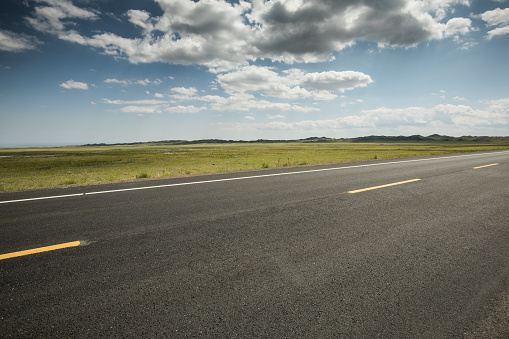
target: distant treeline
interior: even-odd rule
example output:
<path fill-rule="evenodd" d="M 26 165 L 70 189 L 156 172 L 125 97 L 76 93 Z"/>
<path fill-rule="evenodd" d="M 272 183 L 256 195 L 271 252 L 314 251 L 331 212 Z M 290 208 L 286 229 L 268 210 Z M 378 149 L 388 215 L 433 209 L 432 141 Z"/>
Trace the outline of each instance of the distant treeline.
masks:
<path fill-rule="evenodd" d="M 203 144 L 242 143 L 293 143 L 297 142 L 306 143 L 324 143 L 343 142 L 366 143 L 380 143 L 403 142 L 424 142 L 428 143 L 439 142 L 455 142 L 478 143 L 491 143 L 500 142 L 509 143 L 509 136 L 465 136 L 457 137 L 435 134 L 427 136 L 416 135 L 406 136 L 379 136 L 375 135 L 351 138 L 338 138 L 316 137 L 310 137 L 305 139 L 283 140 L 273 140 L 261 139 L 248 141 L 244 140 L 203 139 L 190 141 L 186 140 L 169 140 L 142 142 L 108 144 L 104 143 L 90 144 L 86 144 L 81 146 L 111 146 L 152 144 L 155 145 L 180 145 Z"/>

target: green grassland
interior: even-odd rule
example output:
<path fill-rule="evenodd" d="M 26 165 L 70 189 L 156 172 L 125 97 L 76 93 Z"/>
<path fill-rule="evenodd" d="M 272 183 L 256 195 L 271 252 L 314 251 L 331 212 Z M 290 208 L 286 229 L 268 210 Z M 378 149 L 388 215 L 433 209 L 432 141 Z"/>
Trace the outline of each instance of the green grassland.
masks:
<path fill-rule="evenodd" d="M 153 143 L 129 145 L 64 147 L 21 149 L 0 149 L 0 191 L 5 191 L 77 184 L 88 184 L 113 181 L 226 172 L 271 168 L 346 162 L 376 159 L 384 159 L 506 149 L 509 149 L 509 142 L 475 143 L 368 143 L 346 142 L 292 142 L 270 143 L 203 143 L 191 144 Z"/>

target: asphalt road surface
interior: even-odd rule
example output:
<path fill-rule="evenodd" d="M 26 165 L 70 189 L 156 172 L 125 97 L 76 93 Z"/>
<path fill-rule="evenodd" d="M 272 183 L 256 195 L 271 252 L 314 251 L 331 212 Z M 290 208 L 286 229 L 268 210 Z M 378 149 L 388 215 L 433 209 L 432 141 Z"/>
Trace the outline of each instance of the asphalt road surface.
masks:
<path fill-rule="evenodd" d="M 509 338 L 509 150 L 448 156 L 365 162 L 126 183 L 0 194 L 0 333 L 0 337 L 126 337 L 315 338 L 462 338 Z M 37 253 L 17 252 L 61 244 L 70 247 Z"/>

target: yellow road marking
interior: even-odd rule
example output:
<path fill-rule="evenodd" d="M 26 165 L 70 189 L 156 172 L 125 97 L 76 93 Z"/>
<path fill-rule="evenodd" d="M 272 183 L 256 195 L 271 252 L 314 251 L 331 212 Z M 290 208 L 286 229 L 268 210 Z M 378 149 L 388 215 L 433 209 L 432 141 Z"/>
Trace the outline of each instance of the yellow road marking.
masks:
<path fill-rule="evenodd" d="M 349 191 L 346 193 L 357 193 L 371 190 L 398 185 L 419 181 L 422 179 L 413 179 L 411 180 L 403 181 L 394 183 L 377 186 L 361 189 Z"/>
<path fill-rule="evenodd" d="M 478 169 L 486 167 L 495 166 L 500 164 L 497 163 L 493 163 L 495 164 L 491 164 L 482 166 L 475 167 L 472 169 Z"/>
<path fill-rule="evenodd" d="M 75 242 L 70 242 L 56 245 L 43 247 L 27 250 L 9 253 L 1 255 L 0 256 L 0 260 L 2 260 L 15 257 L 23 256 L 32 254 L 61 249 L 71 247 L 75 247 L 80 245 L 80 241 L 73 241 Z"/>

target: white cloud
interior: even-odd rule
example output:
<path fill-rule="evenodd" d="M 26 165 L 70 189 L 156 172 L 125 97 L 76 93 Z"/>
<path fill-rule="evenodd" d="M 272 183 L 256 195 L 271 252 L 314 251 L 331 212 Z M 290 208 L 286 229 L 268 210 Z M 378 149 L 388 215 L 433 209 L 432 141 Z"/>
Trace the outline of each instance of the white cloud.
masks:
<path fill-rule="evenodd" d="M 135 81 L 130 80 L 110 78 L 104 80 L 105 83 L 114 84 L 119 84 L 124 86 L 135 85 L 139 85 L 146 86 L 151 84 L 158 85 L 162 83 L 162 81 L 158 79 L 153 81 L 149 80 L 150 79 L 134 80 Z"/>
<path fill-rule="evenodd" d="M 314 100 L 321 101 L 328 101 L 336 99 L 338 96 L 328 91 L 313 91 L 313 96 Z"/>
<path fill-rule="evenodd" d="M 427 11 L 448 10 L 452 7 L 450 6 L 459 5 L 470 6 L 470 1 L 468 0 L 423 0 L 423 2 L 424 6 Z"/>
<path fill-rule="evenodd" d="M 198 100 L 206 103 L 206 106 L 196 107 L 192 105 L 188 106 L 178 105 L 180 106 L 172 106 L 174 101 L 157 100 L 153 99 L 131 100 L 112 100 L 106 98 L 102 99 L 102 103 L 114 105 L 129 105 L 121 109 L 122 112 L 139 112 L 146 113 L 156 111 L 156 108 L 173 113 L 195 113 L 203 110 L 222 111 L 239 111 L 261 110 L 276 111 L 299 112 L 307 112 L 320 111 L 315 107 L 302 106 L 294 104 L 273 102 L 265 100 L 257 100 L 253 95 L 245 93 L 236 93 L 228 97 L 208 95 L 202 96 L 196 96 L 197 90 L 194 88 L 172 88 L 171 90 L 176 93 L 170 96 L 177 100 Z"/>
<path fill-rule="evenodd" d="M 189 88 L 179 87 L 178 87 L 170 89 L 177 94 L 187 95 L 185 96 L 193 96 L 197 93 L 197 89 L 193 87 Z"/>
<path fill-rule="evenodd" d="M 478 42 L 472 41 L 469 41 L 465 42 L 461 42 L 462 44 L 463 45 L 459 48 L 462 50 L 469 50 L 478 44 Z"/>
<path fill-rule="evenodd" d="M 370 76 L 360 72 L 352 71 L 344 71 L 342 72 L 332 71 L 316 73 L 309 73 L 304 76 L 303 82 L 304 86 L 323 91 L 330 91 L 344 93 L 345 90 L 351 90 L 360 87 L 364 87 L 373 82 Z"/>
<path fill-rule="evenodd" d="M 204 101 L 210 103 L 209 107 L 213 110 L 218 111 L 247 111 L 250 109 L 249 104 L 255 96 L 248 94 L 236 94 L 228 97 L 225 97 L 213 95 L 208 95 L 200 97 L 199 100 Z"/>
<path fill-rule="evenodd" d="M 489 31 L 487 37 L 487 39 L 491 39 L 496 36 L 504 35 L 509 34 L 509 26 L 505 26 L 503 27 L 499 27 Z"/>
<path fill-rule="evenodd" d="M 60 86 L 67 89 L 77 89 L 88 90 L 88 84 L 86 83 L 81 82 L 77 82 L 72 79 L 58 85 Z"/>
<path fill-rule="evenodd" d="M 173 101 L 157 100 L 153 99 L 131 100 L 112 100 L 105 98 L 101 102 L 105 104 L 118 105 L 125 105 L 124 107 L 120 108 L 119 112 L 132 113 L 160 113 L 164 112 L 175 113 L 196 113 L 206 109 L 206 107 L 185 106 L 181 105 L 176 106 L 172 106 Z M 164 97 L 163 95 L 160 96 Z"/>
<path fill-rule="evenodd" d="M 489 102 L 489 107 L 485 110 L 478 110 L 466 105 L 462 105 L 440 104 L 432 108 L 418 107 L 412 107 L 401 109 L 380 108 L 375 110 L 368 110 L 362 111 L 362 118 L 366 121 L 372 121 L 375 126 L 400 125 L 401 126 L 423 126 L 440 123 L 458 126 L 504 126 L 509 125 L 509 99 L 502 99 Z"/>
<path fill-rule="evenodd" d="M 25 34 L 20 34 L 7 30 L 0 30 L 0 51 L 15 52 L 24 52 L 24 51 L 36 49 L 40 42 L 34 37 L 29 36 Z"/>
<path fill-rule="evenodd" d="M 174 94 L 171 95 L 171 97 L 177 100 L 193 100 L 193 99 L 197 93 L 197 89 L 193 87 L 189 88 L 179 87 L 175 87 L 177 88 L 172 88 L 171 90 Z"/>
<path fill-rule="evenodd" d="M 231 4 L 222 0 L 212 0 L 196 2 L 185 0 L 156 0 L 165 13 L 161 17 L 147 18 L 142 12 L 131 12 L 130 20 L 146 30 L 156 30 L 164 33 L 156 38 L 146 34 L 143 40 L 136 40 L 137 46 L 136 50 L 125 49 L 121 46 L 117 46 L 118 54 L 125 54 L 131 62 L 137 63 L 156 62 L 164 62 L 188 65 L 193 64 L 203 64 L 212 69 L 230 69 L 236 65 L 245 63 L 245 56 L 250 54 L 251 46 L 245 38 L 249 36 L 250 27 L 244 24 L 243 13 L 251 6 L 246 2 L 242 1 L 238 4 Z"/>
<path fill-rule="evenodd" d="M 282 77 L 268 67 L 247 66 L 233 72 L 225 74 L 218 74 L 217 81 L 225 91 L 227 93 L 260 93 L 265 96 L 278 97 L 288 99 L 299 99 L 312 96 L 310 92 L 298 86 L 298 82 L 290 76 Z"/>
<path fill-rule="evenodd" d="M 481 16 L 482 20 L 484 20 L 490 26 L 505 25 L 509 25 L 509 8 L 503 9 L 498 8 L 496 9 L 484 12 Z"/>
<path fill-rule="evenodd" d="M 151 81 L 147 79 L 143 79 L 145 80 L 138 80 L 134 83 L 137 84 L 141 85 L 146 86 L 151 83 Z"/>
<path fill-rule="evenodd" d="M 489 107 L 489 111 L 495 114 L 502 116 L 508 117 L 509 115 L 509 98 L 505 98 L 501 99 L 488 101 Z"/>
<path fill-rule="evenodd" d="M 133 24 L 141 27 L 145 30 L 149 32 L 153 30 L 153 25 L 150 21 L 150 15 L 148 12 L 141 10 L 134 10 L 132 9 L 127 11 L 127 16 L 129 17 L 129 21 Z"/>
<path fill-rule="evenodd" d="M 509 98 L 487 101 L 488 107 L 483 110 L 477 109 L 464 105 L 441 104 L 433 107 L 381 108 L 360 111 L 360 114 L 340 117 L 334 119 L 308 120 L 292 122 L 274 121 L 263 123 L 217 123 L 219 127 L 232 130 L 236 129 L 261 131 L 266 130 L 295 131 L 314 131 L 318 133 L 325 131 L 332 133 L 342 132 L 347 133 L 353 129 L 359 130 L 355 134 L 361 133 L 372 134 L 421 134 L 425 135 L 439 132 L 447 134 L 452 132 L 459 133 L 475 130 L 490 131 L 495 134 L 505 130 L 509 127 Z"/>
<path fill-rule="evenodd" d="M 144 53 L 143 48 L 142 39 L 132 39 L 120 37 L 112 33 L 103 33 L 101 34 L 97 34 L 91 37 L 86 39 L 86 43 L 90 46 L 98 48 L 102 48 L 106 54 L 119 58 L 129 56 L 133 57 L 137 54 Z M 132 59 L 132 63 L 137 63 L 136 59 Z"/>
<path fill-rule="evenodd" d="M 283 115 L 279 114 L 273 115 L 267 114 L 266 117 L 271 120 L 280 119 L 284 119 L 287 118 Z"/>
<path fill-rule="evenodd" d="M 102 102 L 106 104 L 123 105 L 154 105 L 167 104 L 172 103 L 169 101 L 165 101 L 152 99 L 138 100 L 125 101 L 123 100 L 112 100 L 104 98 L 103 100 L 102 98 Z"/>
<path fill-rule="evenodd" d="M 172 113 L 176 113 L 189 114 L 197 113 L 201 111 L 206 109 L 206 107 L 196 107 L 192 105 L 188 106 L 184 106 L 178 105 L 180 106 L 174 106 L 165 108 L 165 111 Z"/>
<path fill-rule="evenodd" d="M 382 46 L 411 46 L 427 40 L 442 38 L 445 27 L 440 21 L 443 17 L 434 17 L 430 14 L 439 10 L 444 14 L 454 5 L 469 5 L 468 1 L 443 0 L 437 1 L 390 0 L 382 1 L 304 1 L 297 0 L 291 1 L 277 0 L 268 2 L 254 1 L 252 10 L 248 17 L 259 28 L 255 33 L 256 38 L 254 44 L 264 54 L 276 60 L 288 62 L 305 62 L 326 61 L 330 56 L 332 51 L 338 51 L 353 44 L 359 40 L 375 42 Z"/>
<path fill-rule="evenodd" d="M 97 15 L 93 12 L 73 5 L 70 1 L 62 0 L 32 0 L 38 4 L 34 8 L 33 16 L 24 18 L 32 27 L 43 32 L 57 34 L 66 30 L 66 26 L 71 26 L 75 23 L 67 19 L 71 19 L 92 20 L 97 19 Z"/>
<path fill-rule="evenodd" d="M 120 84 L 125 86 L 133 84 L 132 83 L 132 81 L 128 80 L 122 80 L 111 78 L 107 78 L 109 79 L 105 79 L 104 82 L 107 83 Z"/>
<path fill-rule="evenodd" d="M 252 94 L 244 93 L 236 93 L 228 97 L 216 96 L 208 95 L 197 98 L 199 100 L 209 102 L 209 109 L 217 111 L 249 111 L 253 109 L 258 110 L 262 110 L 304 112 L 320 111 L 318 108 L 297 105 L 293 105 L 288 103 L 280 103 L 263 100 L 257 100 Z"/>
<path fill-rule="evenodd" d="M 105 53 L 116 58 L 126 58 L 132 63 L 163 62 L 186 65 L 196 64 L 207 66 L 211 72 L 224 72 L 258 59 L 267 58 L 288 63 L 325 61 L 333 58 L 333 53 L 361 41 L 375 42 L 381 46 L 413 46 L 424 41 L 468 33 L 471 29 L 470 19 L 453 17 L 445 24 L 440 21 L 448 14 L 452 15 L 454 7 L 460 5 L 469 6 L 469 0 L 398 0 L 368 1 L 292 0 L 277 0 L 269 1 L 257 0 L 234 3 L 224 0 L 155 0 L 164 12 L 159 17 L 143 10 L 131 9 L 126 14 L 127 20 L 143 30 L 137 38 L 122 37 L 114 33 L 106 32 L 87 37 L 77 31 L 77 20 L 98 20 L 96 12 L 75 6 L 68 0 L 35 0 L 36 5 L 32 16 L 25 18 L 33 27 L 41 31 L 56 34 L 61 39 L 100 49 Z M 290 90 L 284 87 L 274 89 L 282 95 L 299 96 L 310 94 L 294 87 Z"/>
<path fill-rule="evenodd" d="M 345 71 L 341 72 L 333 71 L 317 73 L 306 73 L 299 69 L 291 69 L 284 72 L 285 76 L 280 75 L 268 67 L 246 66 L 235 71 L 217 76 L 217 81 L 226 92 L 231 94 L 236 93 L 261 93 L 262 95 L 287 99 L 300 99 L 314 96 L 316 100 L 331 100 L 338 97 L 330 92 L 338 92 L 342 93 L 346 90 L 350 90 L 360 87 L 364 87 L 373 82 L 370 76 L 360 72 L 350 71 Z"/>
<path fill-rule="evenodd" d="M 321 0 L 315 1 L 289 1 L 277 0 L 268 2 L 254 1 L 252 11 L 247 16 L 256 26 L 254 44 L 261 53 L 273 59 L 290 63 L 297 62 L 315 62 L 329 59 L 332 51 L 338 51 L 353 44 L 357 40 L 366 40 L 391 45 L 411 45 L 428 39 L 432 37 L 428 27 L 433 21 L 431 17 L 425 18 L 412 12 L 409 6 L 412 1 L 384 1 L 383 6 L 374 2 L 346 2 Z"/>
<path fill-rule="evenodd" d="M 467 34 L 470 30 L 471 23 L 472 23 L 470 19 L 466 18 L 451 18 L 447 23 L 445 27 L 445 31 L 444 33 L 446 37 L 451 36 L 458 34 Z"/>
<path fill-rule="evenodd" d="M 349 105 L 353 105 L 358 103 L 362 103 L 363 101 L 362 99 L 358 99 L 354 101 L 344 102 L 341 103 L 341 107 L 345 107 Z"/>
<path fill-rule="evenodd" d="M 77 43 L 81 45 L 87 45 L 88 43 L 87 39 L 75 31 L 73 30 L 69 30 L 71 31 L 59 32 L 58 35 L 59 39 L 71 42 Z"/>
<path fill-rule="evenodd" d="M 503 9 L 497 8 L 497 9 L 489 11 L 484 12 L 481 16 L 482 20 L 486 22 L 489 27 L 501 26 L 488 31 L 487 39 L 492 39 L 493 37 L 502 35 L 509 34 L 509 8 Z"/>
<path fill-rule="evenodd" d="M 128 113 L 140 113 L 144 114 L 157 113 L 161 113 L 161 106 L 155 105 L 157 106 L 126 106 L 121 108 L 119 112 Z"/>

